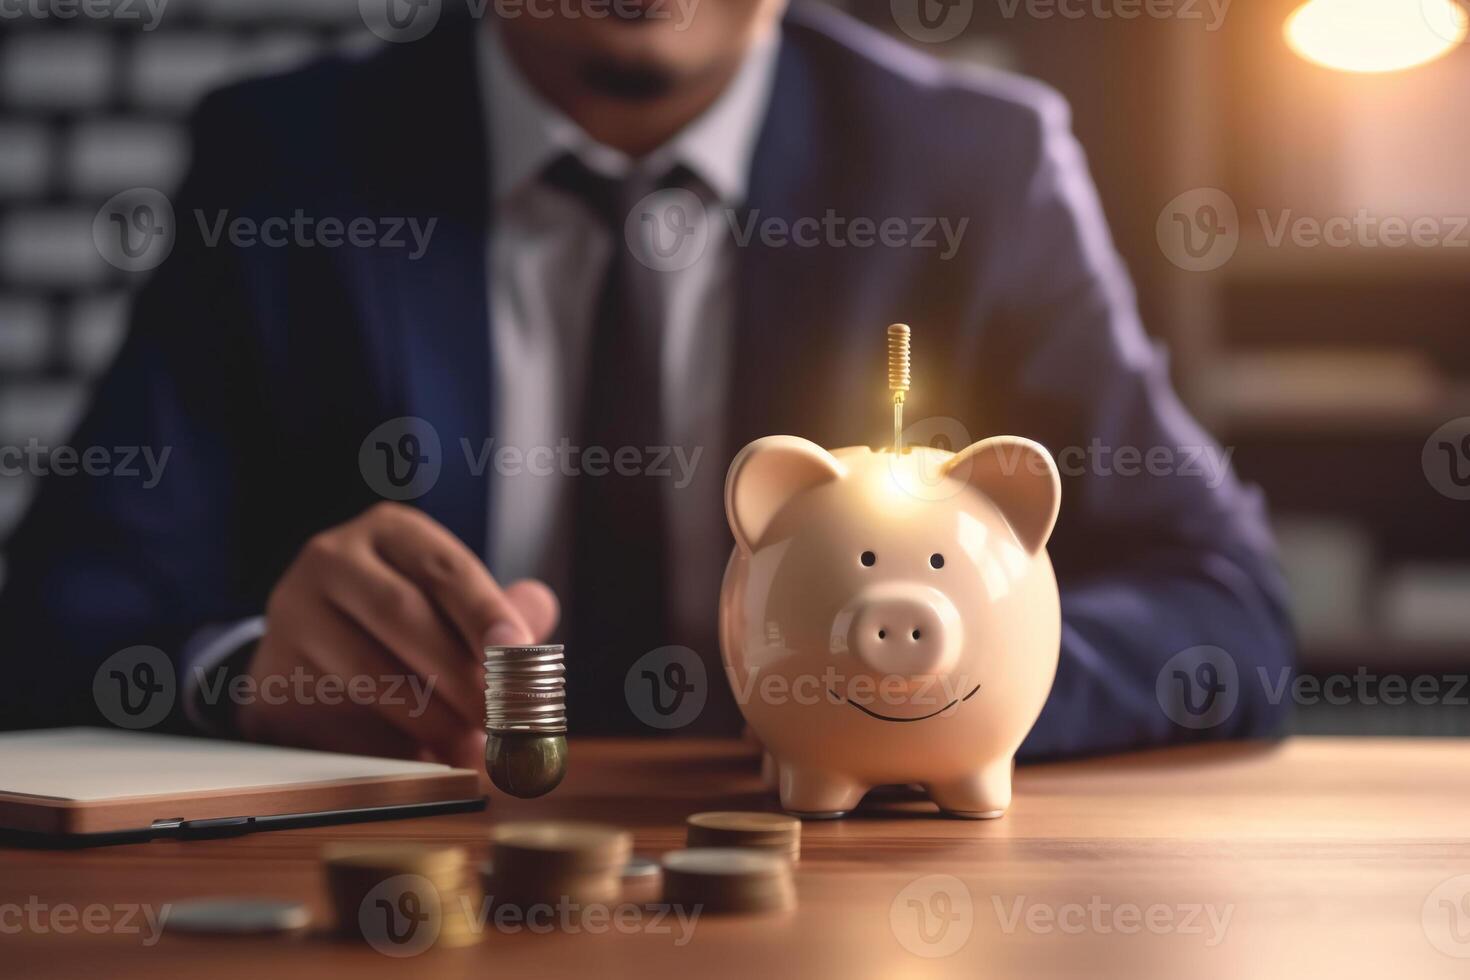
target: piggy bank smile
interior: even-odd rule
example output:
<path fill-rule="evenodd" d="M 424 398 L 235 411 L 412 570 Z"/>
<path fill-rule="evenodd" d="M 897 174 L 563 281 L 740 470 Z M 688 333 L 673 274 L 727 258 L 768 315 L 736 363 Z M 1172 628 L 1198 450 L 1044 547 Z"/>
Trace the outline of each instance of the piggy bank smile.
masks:
<path fill-rule="evenodd" d="M 1012 758 L 1042 709 L 1055 672 L 1060 642 L 1060 606 L 1046 545 L 1059 508 L 1060 482 L 1050 456 L 1036 442 L 1008 437 L 984 440 L 956 454 L 919 445 L 900 452 L 856 447 L 829 452 L 803 439 L 776 435 L 749 444 L 732 463 L 726 487 L 726 510 L 736 542 L 722 587 L 720 632 L 724 666 L 742 712 L 767 752 L 767 769 L 787 811 L 806 816 L 837 816 L 851 809 L 869 788 L 885 783 L 922 784 L 944 812 L 970 818 L 999 816 L 1009 803 Z"/>

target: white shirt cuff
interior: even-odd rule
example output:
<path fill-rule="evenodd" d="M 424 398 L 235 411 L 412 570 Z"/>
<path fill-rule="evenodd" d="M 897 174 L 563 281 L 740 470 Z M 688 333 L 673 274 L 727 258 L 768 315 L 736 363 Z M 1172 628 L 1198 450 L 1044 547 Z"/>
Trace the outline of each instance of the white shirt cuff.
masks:
<path fill-rule="evenodd" d="M 256 616 L 230 624 L 219 624 L 206 627 L 195 633 L 186 643 L 180 657 L 180 664 L 184 677 L 182 686 L 185 716 L 195 728 L 215 734 L 219 733 L 203 712 L 203 691 L 200 686 L 205 675 L 231 655 L 264 636 L 266 629 L 265 616 Z"/>

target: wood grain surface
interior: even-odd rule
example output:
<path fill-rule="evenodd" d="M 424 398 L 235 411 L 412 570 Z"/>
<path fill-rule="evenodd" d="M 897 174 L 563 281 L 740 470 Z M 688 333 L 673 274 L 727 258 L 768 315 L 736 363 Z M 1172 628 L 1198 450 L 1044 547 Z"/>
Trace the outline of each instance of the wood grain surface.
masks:
<path fill-rule="evenodd" d="M 795 911 L 767 916 L 660 918 L 632 894 L 626 909 L 596 932 L 487 927 L 479 944 L 400 959 L 313 933 L 294 939 L 209 939 L 151 930 L 146 917 L 183 898 L 253 894 L 304 900 L 328 922 L 318 853 L 331 840 L 382 839 L 453 842 L 484 855 L 487 829 L 500 820 L 572 818 L 612 823 L 632 829 L 639 854 L 656 856 L 683 843 L 683 818 L 702 809 L 771 809 L 751 748 L 738 742 L 683 740 L 573 741 L 568 781 L 547 799 L 519 802 L 495 793 L 486 813 L 265 833 L 225 840 L 139 844 L 72 852 L 0 850 L 0 975 L 20 977 L 370 977 L 396 975 L 459 977 L 929 977 L 1465 977 L 1470 969 L 1470 741 L 1303 739 L 1272 745 L 1203 746 L 1020 769 L 1012 810 L 1001 820 L 969 822 L 941 818 L 927 802 L 898 791 L 872 797 L 847 821 L 805 823 Z"/>

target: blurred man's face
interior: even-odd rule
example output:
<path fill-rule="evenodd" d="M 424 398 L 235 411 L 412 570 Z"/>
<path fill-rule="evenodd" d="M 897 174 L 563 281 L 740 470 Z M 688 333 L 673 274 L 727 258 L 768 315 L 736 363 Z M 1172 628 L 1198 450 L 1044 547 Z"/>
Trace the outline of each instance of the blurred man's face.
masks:
<path fill-rule="evenodd" d="M 533 0 L 527 5 L 538 4 L 537 13 L 556 11 L 552 16 L 507 17 L 502 24 L 508 40 L 535 52 L 535 57 L 556 58 L 577 72 L 582 83 L 607 95 L 632 100 L 656 98 L 729 72 L 741 59 L 752 41 L 778 18 L 787 0 Z"/>

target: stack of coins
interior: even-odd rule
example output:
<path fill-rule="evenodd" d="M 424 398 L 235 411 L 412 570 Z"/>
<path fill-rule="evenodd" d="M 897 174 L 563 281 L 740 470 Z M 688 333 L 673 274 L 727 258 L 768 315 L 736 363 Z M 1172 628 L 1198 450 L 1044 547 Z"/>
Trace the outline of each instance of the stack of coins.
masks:
<path fill-rule="evenodd" d="M 687 845 L 691 848 L 747 848 L 776 854 L 794 861 L 800 857 L 801 823 L 799 819 L 786 815 L 762 812 L 713 811 L 694 814 L 687 818 Z"/>
<path fill-rule="evenodd" d="M 698 906 L 708 913 L 750 913 L 792 909 L 796 900 L 791 861 L 779 855 L 747 849 L 723 848 L 696 848 L 669 852 L 663 858 L 664 882 L 664 903 L 689 909 Z"/>
<path fill-rule="evenodd" d="M 622 872 L 631 855 L 631 835 L 619 829 L 590 823 L 505 823 L 492 833 L 492 856 L 484 886 L 495 902 L 521 906 L 566 903 L 572 905 L 614 905 L 619 899 Z"/>
<path fill-rule="evenodd" d="M 485 758 L 487 772 L 495 785 L 503 791 L 523 799 L 542 795 L 559 785 L 566 769 L 566 727 L 564 647 L 557 645 L 531 646 L 493 646 L 485 648 L 485 724 L 488 733 Z"/>
<path fill-rule="evenodd" d="M 423 945 L 466 946 L 479 939 L 478 916 L 482 895 L 464 849 L 406 844 L 330 844 L 323 856 L 328 891 L 340 935 L 364 940 L 380 948 L 386 943 L 398 945 L 412 941 Z"/>

